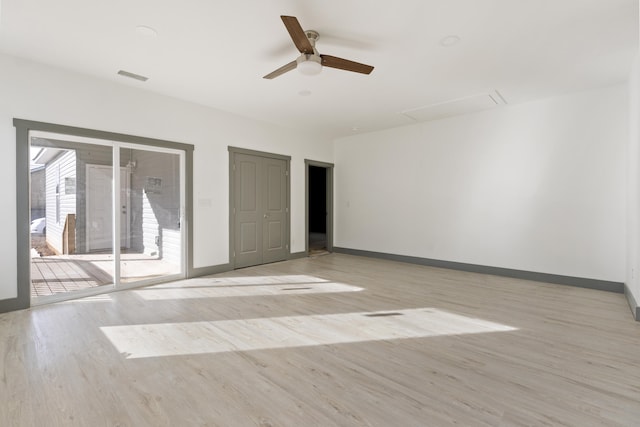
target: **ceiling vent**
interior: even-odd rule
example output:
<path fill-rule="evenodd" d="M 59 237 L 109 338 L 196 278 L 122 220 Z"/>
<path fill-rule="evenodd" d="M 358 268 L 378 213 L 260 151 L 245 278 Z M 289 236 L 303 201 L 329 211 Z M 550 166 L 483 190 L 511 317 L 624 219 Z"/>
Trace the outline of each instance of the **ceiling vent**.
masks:
<path fill-rule="evenodd" d="M 120 70 L 116 73 L 119 75 L 137 80 L 144 82 L 148 80 L 148 77 L 147 77 L 133 73 L 127 71 L 121 70 Z"/>
<path fill-rule="evenodd" d="M 497 90 L 490 93 L 480 94 L 438 103 L 413 109 L 402 111 L 401 114 L 415 121 L 426 121 L 487 110 L 507 103 L 500 93 Z"/>

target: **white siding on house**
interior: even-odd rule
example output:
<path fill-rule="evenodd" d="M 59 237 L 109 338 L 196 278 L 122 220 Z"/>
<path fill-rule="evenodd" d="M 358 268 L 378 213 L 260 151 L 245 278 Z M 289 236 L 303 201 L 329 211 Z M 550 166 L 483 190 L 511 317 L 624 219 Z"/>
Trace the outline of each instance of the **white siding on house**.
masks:
<path fill-rule="evenodd" d="M 142 250 L 146 255 L 155 256 L 159 256 L 159 247 L 156 242 L 157 238 L 159 241 L 160 228 L 159 224 L 147 195 L 143 191 L 142 196 L 142 217 L 141 215 L 142 223 L 142 240 L 143 246 Z"/>
<path fill-rule="evenodd" d="M 180 237 L 180 197 L 179 158 L 178 154 L 162 153 L 143 150 L 131 150 L 131 157 L 136 166 L 132 171 L 131 187 L 132 231 L 132 249 L 136 249 L 148 255 L 157 256 L 165 260 L 179 265 L 181 254 L 182 245 Z M 138 247 L 141 240 L 142 248 Z"/>
<path fill-rule="evenodd" d="M 30 184 L 31 192 L 31 218 L 32 220 L 43 217 L 45 216 L 46 208 L 45 174 L 45 168 L 43 167 L 37 169 L 33 169 L 30 174 L 31 178 L 31 186 Z"/>
<path fill-rule="evenodd" d="M 48 163 L 45 168 L 46 182 L 46 239 L 50 246 L 58 252 L 62 254 L 63 248 L 63 232 L 67 215 L 76 213 L 76 156 L 75 151 L 70 150 L 63 152 L 57 157 Z M 72 181 L 74 186 L 69 185 Z"/>
<path fill-rule="evenodd" d="M 161 230 L 162 234 L 161 244 L 162 242 L 162 259 L 165 261 L 177 266 L 181 265 L 181 258 L 182 254 L 181 249 L 182 242 L 181 235 L 181 231 L 178 229 L 173 229 L 163 228 Z"/>

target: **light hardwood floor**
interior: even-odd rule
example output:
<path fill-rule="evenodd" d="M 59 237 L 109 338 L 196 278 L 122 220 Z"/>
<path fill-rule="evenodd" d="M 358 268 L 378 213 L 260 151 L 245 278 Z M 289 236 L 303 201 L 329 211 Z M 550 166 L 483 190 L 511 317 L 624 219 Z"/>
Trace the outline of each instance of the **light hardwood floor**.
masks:
<path fill-rule="evenodd" d="M 640 323 L 633 321 L 624 297 L 618 294 L 334 254 L 234 271 L 230 273 L 33 308 L 0 315 L 0 426 L 361 426 L 640 426 Z"/>

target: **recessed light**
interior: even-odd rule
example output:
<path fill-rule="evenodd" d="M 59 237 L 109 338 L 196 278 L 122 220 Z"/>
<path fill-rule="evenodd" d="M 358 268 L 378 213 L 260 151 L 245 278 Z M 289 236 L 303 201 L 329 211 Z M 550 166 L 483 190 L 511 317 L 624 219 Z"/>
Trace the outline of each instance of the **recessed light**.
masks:
<path fill-rule="evenodd" d="M 313 93 L 309 90 L 303 90 L 298 93 L 301 96 L 306 97 L 311 95 Z"/>
<path fill-rule="evenodd" d="M 156 30 L 151 27 L 143 25 L 138 25 L 140 26 L 136 26 L 136 32 L 141 35 L 148 38 L 152 38 L 157 37 L 158 33 Z"/>
<path fill-rule="evenodd" d="M 450 47 L 455 45 L 460 42 L 461 38 L 459 36 L 455 35 L 449 35 L 440 40 L 439 44 L 443 47 Z"/>

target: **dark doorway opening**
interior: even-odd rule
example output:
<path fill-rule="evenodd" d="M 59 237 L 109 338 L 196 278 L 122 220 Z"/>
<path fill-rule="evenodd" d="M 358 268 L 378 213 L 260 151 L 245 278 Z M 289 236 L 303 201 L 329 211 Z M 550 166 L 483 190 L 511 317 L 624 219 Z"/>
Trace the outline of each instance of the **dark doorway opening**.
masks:
<path fill-rule="evenodd" d="M 308 250 L 310 255 L 322 253 L 328 251 L 327 226 L 327 217 L 328 213 L 327 202 L 327 168 L 318 166 L 308 165 L 308 211 L 309 215 L 308 220 Z"/>

